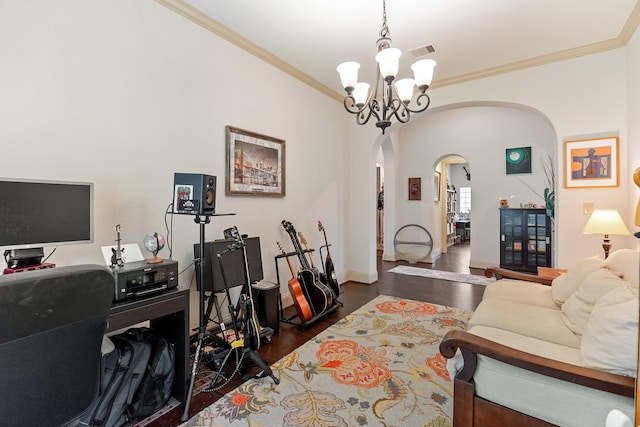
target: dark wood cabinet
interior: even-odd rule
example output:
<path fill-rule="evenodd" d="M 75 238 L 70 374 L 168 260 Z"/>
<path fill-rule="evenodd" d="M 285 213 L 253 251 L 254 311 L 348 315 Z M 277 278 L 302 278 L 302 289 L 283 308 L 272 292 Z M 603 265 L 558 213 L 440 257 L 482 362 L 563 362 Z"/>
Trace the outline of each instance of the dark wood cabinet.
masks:
<path fill-rule="evenodd" d="M 544 209 L 514 208 L 500 208 L 500 267 L 518 271 L 537 273 L 537 267 L 552 267 L 551 222 Z"/>

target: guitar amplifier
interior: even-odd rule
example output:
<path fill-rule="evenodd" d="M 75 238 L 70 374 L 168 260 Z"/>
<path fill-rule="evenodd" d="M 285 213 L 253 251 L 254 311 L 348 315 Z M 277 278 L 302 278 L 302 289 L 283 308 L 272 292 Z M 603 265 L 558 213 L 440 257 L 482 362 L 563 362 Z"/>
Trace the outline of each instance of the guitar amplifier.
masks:
<path fill-rule="evenodd" d="M 268 327 L 272 329 L 274 333 L 277 333 L 279 329 L 280 316 L 279 303 L 279 288 L 277 284 L 268 282 L 259 282 L 252 285 L 252 294 L 256 313 L 260 327 Z"/>
<path fill-rule="evenodd" d="M 126 263 L 121 267 L 114 267 L 113 272 L 115 280 L 114 302 L 132 298 L 139 298 L 147 296 L 173 288 L 178 286 L 178 262 L 173 260 L 164 260 L 160 263 L 152 264 L 148 264 L 144 261 Z"/>

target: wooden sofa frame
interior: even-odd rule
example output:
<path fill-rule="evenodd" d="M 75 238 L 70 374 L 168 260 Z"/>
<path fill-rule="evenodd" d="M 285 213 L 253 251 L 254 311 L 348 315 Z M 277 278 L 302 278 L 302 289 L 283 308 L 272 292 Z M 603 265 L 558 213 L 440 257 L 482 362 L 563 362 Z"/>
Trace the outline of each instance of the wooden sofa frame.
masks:
<path fill-rule="evenodd" d="M 635 378 L 608 373 L 601 371 L 569 364 L 517 350 L 463 331 L 449 331 L 440 344 L 440 353 L 447 358 L 452 358 L 459 348 L 463 357 L 464 367 L 453 380 L 454 386 L 454 405 L 453 422 L 455 427 L 491 427 L 499 425 L 553 426 L 546 422 L 484 399 L 476 395 L 473 377 L 476 367 L 477 355 L 482 355 L 532 372 L 592 388 L 628 397 L 634 397 L 635 385 Z M 520 279 L 550 285 L 551 279 L 499 268 L 490 268 L 484 273 L 488 277 Z"/>

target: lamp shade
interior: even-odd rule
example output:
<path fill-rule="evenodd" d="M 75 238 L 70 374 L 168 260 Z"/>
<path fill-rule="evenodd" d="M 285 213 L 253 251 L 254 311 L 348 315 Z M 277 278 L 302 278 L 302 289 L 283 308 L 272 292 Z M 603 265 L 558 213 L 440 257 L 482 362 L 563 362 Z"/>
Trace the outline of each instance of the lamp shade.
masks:
<path fill-rule="evenodd" d="M 354 88 L 353 95 L 354 99 L 357 106 L 362 106 L 367 102 L 370 85 L 364 82 L 360 82 L 355 85 L 355 90 Z"/>
<path fill-rule="evenodd" d="M 393 79 L 397 75 L 399 67 L 399 59 L 402 53 L 399 49 L 395 48 L 387 48 L 382 50 L 377 53 L 375 58 L 379 65 L 380 72 L 381 76 L 385 79 L 392 77 Z"/>
<path fill-rule="evenodd" d="M 414 77 L 417 87 L 426 86 L 428 87 L 431 84 L 433 76 L 435 65 L 436 67 L 436 61 L 432 59 L 424 59 L 415 62 L 411 67 L 414 73 Z"/>
<path fill-rule="evenodd" d="M 399 97 L 403 102 L 408 103 L 410 102 L 413 96 L 414 88 L 415 84 L 413 79 L 406 78 L 398 80 L 395 84 L 396 91 Z"/>
<path fill-rule="evenodd" d="M 340 76 L 341 81 L 343 88 L 354 88 L 357 82 L 358 78 L 358 71 L 360 67 L 359 63 L 352 61 L 348 61 L 338 65 L 337 70 Z"/>
<path fill-rule="evenodd" d="M 583 233 L 588 234 L 622 235 L 628 235 L 630 234 L 628 229 L 624 223 L 618 211 L 611 209 L 595 209 L 586 224 L 583 230 Z"/>

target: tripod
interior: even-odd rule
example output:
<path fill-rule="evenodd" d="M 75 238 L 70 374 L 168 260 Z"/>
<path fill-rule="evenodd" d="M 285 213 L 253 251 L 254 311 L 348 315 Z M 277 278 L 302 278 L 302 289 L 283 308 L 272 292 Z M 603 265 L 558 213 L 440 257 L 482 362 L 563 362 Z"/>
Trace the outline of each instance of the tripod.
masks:
<path fill-rule="evenodd" d="M 235 243 L 229 245 L 227 249 L 217 253 L 217 256 L 221 271 L 226 294 L 229 305 L 228 309 L 231 316 L 235 339 L 230 345 L 230 349 L 238 351 L 241 347 L 242 352 L 238 360 L 235 373 L 247 356 L 257 365 L 262 369 L 261 373 L 253 377 L 256 378 L 263 378 L 267 376 L 271 377 L 275 384 L 279 384 L 279 379 L 275 377 L 271 369 L 259 355 L 256 351 L 260 344 L 260 335 L 255 317 L 251 292 L 251 286 L 247 261 L 246 246 L 236 227 L 233 227 L 224 231 L 225 237 L 235 239 Z M 244 279 L 243 290 L 241 291 L 240 300 L 244 317 L 244 337 L 240 338 L 238 331 L 238 324 L 237 313 L 233 306 L 231 299 L 230 291 L 224 268 L 223 255 L 242 248 L 243 252 L 243 258 L 242 256 Z M 219 377 L 231 354 L 229 350 L 224 358 L 211 382 L 211 388 L 215 386 Z"/>
<path fill-rule="evenodd" d="M 183 413 L 180 420 L 184 422 L 188 420 L 188 414 L 192 397 L 193 390 L 198 369 L 200 365 L 204 346 L 204 340 L 208 337 L 207 328 L 210 312 L 208 309 L 205 317 L 205 290 L 204 286 L 205 268 L 205 257 L 204 253 L 205 241 L 205 226 L 211 222 L 211 216 L 232 215 L 235 214 L 205 214 L 205 216 L 195 215 L 194 222 L 199 225 L 200 230 L 199 243 L 199 252 L 197 261 L 201 280 L 199 292 L 199 321 L 197 338 L 198 340 L 188 388 Z M 218 342 L 223 341 L 213 334 L 212 337 Z"/>

